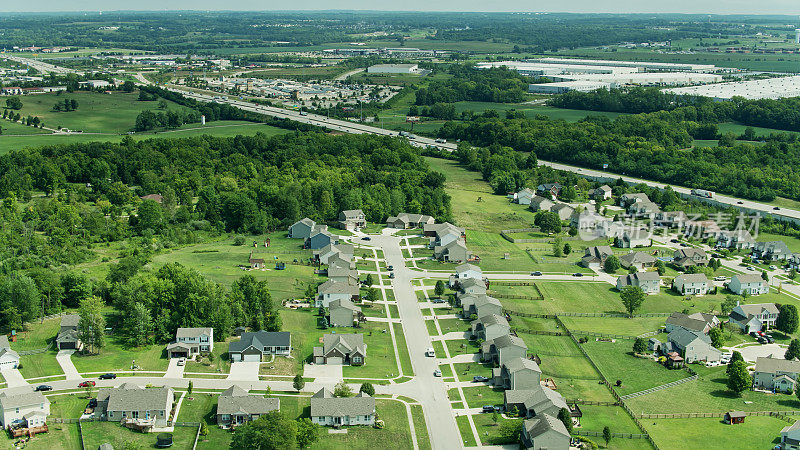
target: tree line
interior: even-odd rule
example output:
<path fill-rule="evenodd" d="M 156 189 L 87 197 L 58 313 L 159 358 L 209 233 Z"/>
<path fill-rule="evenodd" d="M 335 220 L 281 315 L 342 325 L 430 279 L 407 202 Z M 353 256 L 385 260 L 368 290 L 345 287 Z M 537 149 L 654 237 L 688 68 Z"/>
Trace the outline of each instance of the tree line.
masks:
<path fill-rule="evenodd" d="M 528 86 L 531 80 L 515 71 L 502 67 L 498 68 L 478 69 L 473 66 L 464 64 L 452 64 L 445 71 L 451 77 L 441 80 L 436 79 L 430 82 L 427 87 L 419 88 L 416 93 L 415 105 L 434 105 L 438 103 L 452 103 L 460 101 L 476 101 L 502 103 L 519 103 L 526 98 Z"/>

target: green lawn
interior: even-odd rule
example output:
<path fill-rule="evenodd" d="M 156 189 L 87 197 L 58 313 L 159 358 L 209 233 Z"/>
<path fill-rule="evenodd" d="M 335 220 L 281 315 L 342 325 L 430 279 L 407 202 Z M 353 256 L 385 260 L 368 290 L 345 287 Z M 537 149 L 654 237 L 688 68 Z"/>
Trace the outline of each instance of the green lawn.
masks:
<path fill-rule="evenodd" d="M 49 346 L 58 333 L 60 326 L 60 318 L 59 317 L 40 322 L 26 323 L 26 329 L 17 332 L 17 341 L 11 343 L 11 348 L 18 352 L 42 348 Z"/>
<path fill-rule="evenodd" d="M 735 448 L 760 449 L 769 449 L 779 442 L 780 430 L 787 425 L 786 421 L 767 416 L 753 416 L 745 418 L 745 423 L 732 426 L 723 423 L 721 418 L 675 419 L 642 420 L 646 430 L 661 449 L 671 449 L 680 450 L 694 448 L 710 448 L 731 449 Z"/>
<path fill-rule="evenodd" d="M 427 450 L 431 449 L 431 444 L 427 426 L 425 421 L 424 412 L 421 405 L 411 405 L 412 417 L 415 429 L 415 433 L 417 437 L 418 447 L 422 450 Z"/>
<path fill-rule="evenodd" d="M 177 420 L 183 422 L 205 422 L 209 432 L 207 436 L 200 436 L 198 443 L 198 448 L 225 448 L 229 447 L 231 439 L 231 433 L 219 428 L 216 423 L 216 408 L 218 399 L 218 395 L 194 393 L 191 398 L 188 396 L 184 398 L 179 415 Z M 283 400 L 284 396 L 279 398 Z"/>
<path fill-rule="evenodd" d="M 33 378 L 64 374 L 56 359 L 57 352 L 55 349 L 46 352 L 32 355 L 24 355 L 20 356 L 20 363 L 22 366 L 19 370 L 23 377 L 28 378 Z"/>
<path fill-rule="evenodd" d="M 471 381 L 474 376 L 483 376 L 489 378 L 491 377 L 492 369 L 491 365 L 474 362 L 470 363 L 458 363 L 454 364 L 455 374 L 459 381 Z"/>
<path fill-rule="evenodd" d="M 197 362 L 190 360 L 186 362 L 185 372 L 220 373 L 228 373 L 230 369 L 230 362 L 228 358 L 228 350 L 229 342 L 234 339 L 230 339 L 225 342 L 215 342 L 212 354 L 213 356 L 213 360 L 207 357 L 196 357 Z"/>
<path fill-rule="evenodd" d="M 441 328 L 442 334 L 446 334 L 450 332 L 462 332 L 466 331 L 470 329 L 470 323 L 464 320 L 460 319 L 450 318 L 452 319 L 440 319 L 438 320 L 440 328 Z"/>
<path fill-rule="evenodd" d="M 408 348 L 401 324 L 393 324 L 395 335 L 396 343 L 404 376 L 413 376 L 414 372 L 408 350 Z"/>
<path fill-rule="evenodd" d="M 48 426 L 48 432 L 36 436 L 26 443 L 24 448 L 30 450 L 83 450 L 77 424 L 60 424 L 50 423 Z M 9 434 L 4 432 L 0 436 L 0 448 L 9 449 L 14 449 L 14 441 L 9 436 Z"/>
<path fill-rule="evenodd" d="M 474 447 L 476 444 L 474 436 L 468 420 L 468 416 L 457 416 L 456 421 L 460 432 L 464 447 Z"/>
<path fill-rule="evenodd" d="M 544 377 L 567 377 L 572 379 L 593 380 L 599 380 L 598 374 L 570 338 L 566 336 L 553 336 L 524 334 L 520 333 L 519 335 L 527 345 L 529 354 L 539 355 L 541 361 L 540 368 Z"/>
<path fill-rule="evenodd" d="M 471 387 L 463 388 L 464 398 L 469 408 L 474 408 L 481 407 L 485 405 L 504 405 L 504 389 L 494 389 L 489 386 L 476 386 Z"/>
<path fill-rule="evenodd" d="M 634 318 L 610 317 L 562 317 L 561 319 L 568 328 L 572 331 L 588 331 L 629 336 L 637 336 L 650 331 L 655 331 L 664 326 L 666 317 L 638 317 Z"/>
<path fill-rule="evenodd" d="M 84 444 L 86 449 L 96 449 L 102 444 L 108 442 L 115 448 L 124 448 L 127 442 L 137 445 L 141 448 L 150 448 L 154 446 L 156 442 L 157 433 L 140 433 L 126 428 L 115 422 L 99 422 L 86 422 L 82 423 L 82 427 Z M 171 448 L 178 449 L 192 449 L 196 432 L 196 428 L 184 427 L 176 427 L 173 436 L 173 444 Z"/>
<path fill-rule="evenodd" d="M 604 427 L 607 426 L 615 433 L 641 433 L 641 431 L 621 406 L 602 406 L 579 405 L 583 414 L 580 430 L 602 432 Z"/>
<path fill-rule="evenodd" d="M 501 445 L 513 443 L 505 440 L 500 436 L 501 425 L 506 422 L 521 422 L 523 419 L 506 419 L 501 416 L 498 419 L 497 423 L 494 422 L 492 414 L 473 414 L 472 418 L 477 430 L 483 445 Z"/>
<path fill-rule="evenodd" d="M 499 299 L 506 309 L 527 313 L 551 314 L 562 312 L 596 312 L 619 313 L 625 310 L 619 297 L 619 293 L 607 283 L 597 282 L 536 282 L 545 300 Z M 491 286 L 492 290 L 501 293 L 513 293 L 532 296 L 538 295 L 532 287 L 524 286 Z"/>

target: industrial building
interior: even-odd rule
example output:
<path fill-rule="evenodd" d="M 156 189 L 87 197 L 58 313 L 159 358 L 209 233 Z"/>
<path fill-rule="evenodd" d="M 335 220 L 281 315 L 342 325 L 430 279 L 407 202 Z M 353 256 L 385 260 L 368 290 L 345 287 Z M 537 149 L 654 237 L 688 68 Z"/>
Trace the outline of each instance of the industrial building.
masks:
<path fill-rule="evenodd" d="M 722 76 L 714 74 L 681 72 L 643 72 L 641 73 L 619 74 L 588 74 L 570 75 L 553 78 L 559 81 L 587 81 L 607 83 L 618 86 L 630 85 L 651 86 L 677 86 L 716 83 L 722 82 Z"/>
<path fill-rule="evenodd" d="M 731 99 L 736 96 L 751 100 L 766 99 L 775 99 L 800 96 L 800 76 L 790 76 L 778 78 L 722 83 L 708 85 L 667 89 L 664 91 L 682 95 L 692 95 L 709 97 L 719 101 Z"/>
<path fill-rule="evenodd" d="M 371 66 L 367 70 L 368 73 L 401 74 L 408 74 L 417 73 L 419 69 L 418 64 L 380 64 Z"/>
<path fill-rule="evenodd" d="M 532 61 L 547 64 L 572 65 L 603 66 L 628 67 L 636 68 L 640 71 L 678 71 L 701 72 L 712 72 L 718 70 L 717 66 L 706 64 L 694 64 L 649 62 L 627 61 L 596 60 L 592 59 L 577 59 L 546 57 Z"/>
<path fill-rule="evenodd" d="M 575 74 L 611 74 L 634 73 L 639 70 L 634 67 L 598 66 L 536 63 L 511 61 L 504 61 L 502 62 L 490 62 L 478 63 L 476 67 L 482 69 L 496 67 L 506 67 L 523 75 L 530 76 L 553 76 Z"/>
<path fill-rule="evenodd" d="M 605 89 L 609 89 L 613 86 L 609 83 L 591 81 L 568 81 L 564 82 L 560 82 L 536 84 L 529 84 L 529 92 L 533 93 L 554 94 L 559 94 L 571 91 L 588 92 L 603 88 Z"/>

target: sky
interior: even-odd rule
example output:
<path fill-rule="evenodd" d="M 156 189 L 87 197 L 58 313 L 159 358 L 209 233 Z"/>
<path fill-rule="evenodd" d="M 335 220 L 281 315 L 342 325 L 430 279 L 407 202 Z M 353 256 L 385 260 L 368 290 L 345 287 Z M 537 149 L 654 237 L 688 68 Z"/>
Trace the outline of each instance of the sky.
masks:
<path fill-rule="evenodd" d="M 665 0 L 657 1 L 635 0 L 563 0 L 559 1 L 521 0 L 488 1 L 482 0 L 297 0 L 287 3 L 271 0 L 238 0 L 234 2 L 221 2 L 217 0 L 43 0 L 32 2 L 1 0 L 0 12 L 59 11 L 165 10 L 245 10 L 252 11 L 275 10 L 327 10 L 340 9 L 353 10 L 424 11 L 509 11 L 542 12 L 650 13 L 729 14 L 781 14 L 800 15 L 800 0 Z"/>

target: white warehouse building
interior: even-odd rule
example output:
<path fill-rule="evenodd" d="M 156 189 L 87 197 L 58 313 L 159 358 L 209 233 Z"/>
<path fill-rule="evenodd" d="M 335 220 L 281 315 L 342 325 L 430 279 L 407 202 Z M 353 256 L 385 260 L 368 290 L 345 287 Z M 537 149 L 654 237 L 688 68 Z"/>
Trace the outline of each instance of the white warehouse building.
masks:
<path fill-rule="evenodd" d="M 778 78 L 722 83 L 710 85 L 668 89 L 664 91 L 680 95 L 692 95 L 710 97 L 718 101 L 729 100 L 736 96 L 742 97 L 749 100 L 786 98 L 800 96 L 800 76 L 790 76 Z"/>
<path fill-rule="evenodd" d="M 559 94 L 571 91 L 588 92 L 603 88 L 608 89 L 615 87 L 610 83 L 599 82 L 591 81 L 568 81 L 564 82 L 560 82 L 535 84 L 529 84 L 529 92 L 533 93 L 552 94 Z"/>
<path fill-rule="evenodd" d="M 504 61 L 502 62 L 489 62 L 477 63 L 476 68 L 483 69 L 497 67 L 505 67 L 518 72 L 523 75 L 532 76 L 552 76 L 572 74 L 603 74 L 634 73 L 639 70 L 634 67 L 594 66 L 580 65 L 556 64 L 535 63 L 512 61 Z"/>
<path fill-rule="evenodd" d="M 718 83 L 722 81 L 722 76 L 713 74 L 701 73 L 679 72 L 639 72 L 641 73 L 619 74 L 595 74 L 573 75 L 565 76 L 560 78 L 566 81 L 570 80 L 608 83 L 619 86 L 627 85 L 656 86 L 695 85 L 699 84 Z"/>
<path fill-rule="evenodd" d="M 417 64 L 380 64 L 371 66 L 367 70 L 368 73 L 401 74 L 409 74 L 418 72 L 419 68 Z"/>
<path fill-rule="evenodd" d="M 709 72 L 718 70 L 717 66 L 705 64 L 664 63 L 660 62 L 617 61 L 607 60 L 579 59 L 546 57 L 535 60 L 536 62 L 548 64 L 561 64 L 580 65 L 603 66 L 634 67 L 641 71 L 650 70 L 673 71 Z"/>

